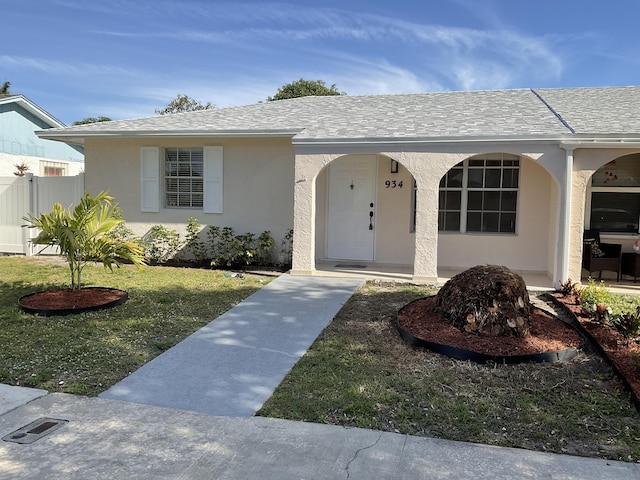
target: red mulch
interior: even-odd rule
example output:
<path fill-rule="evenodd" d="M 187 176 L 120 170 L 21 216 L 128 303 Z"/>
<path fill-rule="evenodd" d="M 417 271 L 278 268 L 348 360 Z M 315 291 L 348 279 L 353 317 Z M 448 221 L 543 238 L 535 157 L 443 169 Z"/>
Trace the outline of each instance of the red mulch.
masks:
<path fill-rule="evenodd" d="M 614 329 L 593 321 L 590 315 L 583 310 L 582 306 L 575 295 L 565 295 L 559 292 L 551 294 L 557 301 L 564 305 L 567 310 L 571 312 L 580 324 L 599 346 L 619 374 L 624 378 L 634 394 L 638 406 L 640 409 L 640 345 L 632 340 L 627 342 L 620 333 Z"/>
<path fill-rule="evenodd" d="M 45 291 L 36 293 L 22 298 L 19 303 L 24 307 L 35 310 L 50 310 L 48 311 L 78 309 L 101 306 L 121 299 L 128 294 L 124 291 L 115 289 L 95 287 L 74 290 L 68 289 Z"/>
<path fill-rule="evenodd" d="M 530 335 L 524 338 L 520 338 L 512 336 L 481 336 L 462 332 L 452 325 L 441 315 L 433 311 L 434 297 L 429 297 L 412 302 L 402 308 L 398 314 L 398 325 L 418 339 L 455 347 L 487 355 L 497 356 L 530 355 L 548 352 L 558 351 L 580 346 L 583 342 L 582 337 L 574 329 L 555 317 L 539 309 L 534 309 Z"/>
<path fill-rule="evenodd" d="M 483 337 L 462 332 L 453 326 L 438 313 L 433 312 L 434 296 L 412 302 L 402 308 L 398 314 L 398 322 L 399 326 L 419 339 L 493 356 L 525 355 L 562 350 L 579 346 L 582 342 L 582 338 L 574 329 L 555 317 L 535 308 L 532 324 L 531 335 L 525 338 L 488 336 Z M 640 410 L 640 345 L 633 340 L 627 341 L 614 329 L 593 321 L 591 316 L 584 311 L 576 296 L 557 292 L 552 295 L 576 320 L 599 347 L 617 372 L 624 379 L 631 390 L 637 406 Z"/>

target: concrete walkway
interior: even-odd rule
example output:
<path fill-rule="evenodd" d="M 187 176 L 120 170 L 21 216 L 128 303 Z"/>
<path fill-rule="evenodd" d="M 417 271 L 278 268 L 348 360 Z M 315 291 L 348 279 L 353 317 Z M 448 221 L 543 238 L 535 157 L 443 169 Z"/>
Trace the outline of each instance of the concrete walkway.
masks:
<path fill-rule="evenodd" d="M 122 381 L 100 395 L 101 398 L 118 400 L 233 417 L 248 417 L 253 415 L 271 395 L 276 387 L 364 280 L 355 278 L 302 277 L 282 275 L 206 326 L 139 369 Z"/>
<path fill-rule="evenodd" d="M 313 479 L 386 480 L 432 479 L 463 480 L 640 480 L 640 470 L 636 464 L 577 457 L 403 435 L 392 433 L 256 417 L 248 418 L 223 417 L 125 402 L 63 394 L 48 394 L 0 417 L 0 435 L 5 435 L 41 417 L 48 417 L 69 420 L 63 427 L 33 443 L 23 445 L 0 440 L 0 480 L 109 480 L 114 479 L 147 480 L 309 480 Z"/>
<path fill-rule="evenodd" d="M 283 276 L 95 399 L 0 384 L 0 480 L 11 479 L 84 480 L 88 479 L 191 480 L 221 479 L 232 480 L 346 479 L 353 480 L 448 479 L 499 480 L 515 479 L 594 480 L 640 480 L 640 466 L 635 464 L 457 442 L 383 432 L 265 418 L 251 416 L 270 395 L 275 387 L 362 281 L 357 279 Z M 29 445 L 6 441 L 17 430 L 43 417 L 68 421 L 58 429 Z"/>

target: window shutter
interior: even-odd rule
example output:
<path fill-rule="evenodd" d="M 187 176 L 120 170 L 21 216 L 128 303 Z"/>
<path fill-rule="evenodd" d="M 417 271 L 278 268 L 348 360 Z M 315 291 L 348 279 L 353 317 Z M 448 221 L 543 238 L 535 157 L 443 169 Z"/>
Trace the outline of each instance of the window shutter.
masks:
<path fill-rule="evenodd" d="M 160 160 L 158 147 L 142 147 L 141 152 L 141 212 L 159 212 L 160 196 L 160 171 L 159 164 Z"/>
<path fill-rule="evenodd" d="M 223 146 L 204 146 L 204 179 L 203 190 L 204 194 L 203 209 L 204 213 L 223 213 Z"/>

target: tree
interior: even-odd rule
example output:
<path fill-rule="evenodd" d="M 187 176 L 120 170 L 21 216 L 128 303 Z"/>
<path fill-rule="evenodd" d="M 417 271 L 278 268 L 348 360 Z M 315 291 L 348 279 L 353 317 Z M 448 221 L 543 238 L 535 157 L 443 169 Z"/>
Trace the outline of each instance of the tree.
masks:
<path fill-rule="evenodd" d="M 301 79 L 285 85 L 279 88 L 277 93 L 272 97 L 268 97 L 266 101 L 271 101 L 310 96 L 325 96 L 346 95 L 346 93 L 338 91 L 335 83 L 328 88 L 323 80 L 306 80 L 301 78 Z"/>
<path fill-rule="evenodd" d="M 444 316 L 454 326 L 463 332 L 483 336 L 507 336 L 526 337 L 530 332 L 533 310 L 525 283 L 522 277 L 503 266 L 487 265 L 480 265 L 469 269 L 451 278 L 437 293 L 434 310 Z"/>
<path fill-rule="evenodd" d="M 27 174 L 26 173 L 30 168 L 30 166 L 25 162 L 23 162 L 19 164 L 14 164 L 16 171 L 14 171 L 14 175 L 19 177 L 23 177 Z"/>
<path fill-rule="evenodd" d="M 184 95 L 179 94 L 170 102 L 166 108 L 162 109 L 156 109 L 154 113 L 161 115 L 170 114 L 211 109 L 215 107 L 209 102 L 202 104 L 201 102 Z"/>
<path fill-rule="evenodd" d="M 23 219 L 28 222 L 27 227 L 40 229 L 40 233 L 30 241 L 34 244 L 59 247 L 60 255 L 65 257 L 70 269 L 72 291 L 81 288 L 81 276 L 83 268 L 90 262 L 99 262 L 111 270 L 121 264 L 121 260 L 126 260 L 140 266 L 145 263 L 143 249 L 137 242 L 119 239 L 107 235 L 110 230 L 123 222 L 118 206 L 106 192 L 100 192 L 95 198 L 86 193 L 74 210 L 64 209 L 60 203 L 55 203 L 51 212 L 37 217 L 31 213 Z"/>
<path fill-rule="evenodd" d="M 9 92 L 10 87 L 10 83 L 9 81 L 5 81 L 0 87 L 0 95 L 6 95 L 10 94 L 10 90 Z"/>
<path fill-rule="evenodd" d="M 98 117 L 88 117 L 82 120 L 73 122 L 73 125 L 79 125 L 95 123 L 112 121 L 112 119 L 108 117 L 102 116 Z"/>

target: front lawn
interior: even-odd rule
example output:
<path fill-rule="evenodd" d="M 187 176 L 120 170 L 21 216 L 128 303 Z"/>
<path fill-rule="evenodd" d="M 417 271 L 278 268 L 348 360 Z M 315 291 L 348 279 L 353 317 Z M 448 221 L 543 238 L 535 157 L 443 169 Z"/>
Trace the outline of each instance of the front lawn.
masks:
<path fill-rule="evenodd" d="M 129 292 L 129 301 L 112 309 L 66 316 L 41 317 L 23 313 L 18 306 L 18 300 L 22 295 L 69 285 L 68 265 L 57 257 L 0 257 L 0 383 L 39 388 L 57 392 L 97 395 L 246 298 L 270 281 L 270 277 L 246 274 L 243 278 L 233 278 L 218 270 L 159 267 L 145 267 L 141 270 L 128 264 L 111 273 L 100 265 L 88 265 L 83 275 L 84 285 L 119 288 Z"/>
<path fill-rule="evenodd" d="M 535 450 L 640 462 L 640 416 L 632 404 L 629 393 L 600 355 L 588 348 L 570 362 L 510 365 L 480 364 L 456 360 L 429 351 L 408 347 L 395 329 L 396 310 L 410 301 L 436 291 L 406 286 L 368 284 L 353 296 L 275 391 L 257 415 L 387 431 Z"/>

